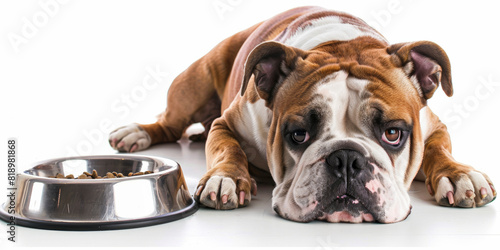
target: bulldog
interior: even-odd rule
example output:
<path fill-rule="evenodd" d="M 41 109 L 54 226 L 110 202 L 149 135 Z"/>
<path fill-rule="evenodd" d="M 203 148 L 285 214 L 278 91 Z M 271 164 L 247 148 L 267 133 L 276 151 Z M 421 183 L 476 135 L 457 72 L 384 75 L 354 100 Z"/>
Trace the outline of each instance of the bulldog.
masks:
<path fill-rule="evenodd" d="M 455 161 L 451 154 L 450 137 L 445 126 L 426 104 L 440 85 L 447 96 L 452 96 L 453 90 L 449 59 L 441 47 L 430 41 L 409 42 L 390 45 L 383 36 L 360 19 L 348 14 L 315 7 L 303 7 L 287 11 L 227 38 L 178 76 L 173 82 L 168 92 L 166 109 L 155 124 L 134 124 L 119 128 L 110 133 L 109 141 L 111 146 L 121 152 L 134 152 L 145 149 L 154 144 L 178 141 L 191 123 L 202 123 L 206 131 L 190 139 L 206 140 L 207 173 L 200 181 L 194 196 L 204 206 L 219 209 L 232 209 L 248 205 L 257 189 L 254 179 L 270 177 L 274 182 L 272 205 L 277 214 L 286 219 L 302 222 L 325 220 L 329 222 L 369 222 L 392 223 L 404 220 L 411 211 L 408 189 L 420 169 L 424 173 L 427 189 L 439 205 L 458 207 L 480 207 L 494 200 L 497 194 L 488 176 L 467 165 Z"/>

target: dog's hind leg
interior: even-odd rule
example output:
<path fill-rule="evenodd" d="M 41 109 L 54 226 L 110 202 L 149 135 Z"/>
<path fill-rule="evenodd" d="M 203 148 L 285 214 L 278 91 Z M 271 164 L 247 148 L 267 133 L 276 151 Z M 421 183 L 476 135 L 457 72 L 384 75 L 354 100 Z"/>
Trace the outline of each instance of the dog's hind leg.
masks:
<path fill-rule="evenodd" d="M 154 144 L 169 142 L 175 142 L 180 139 L 185 131 L 191 124 L 201 122 L 205 127 L 205 132 L 202 136 L 202 140 L 206 136 L 213 120 L 221 115 L 221 100 L 224 94 L 227 81 L 233 64 L 238 51 L 247 38 L 257 26 L 255 26 L 230 37 L 220 43 L 206 55 L 194 63 L 174 80 L 168 92 L 167 99 L 167 107 L 154 124 L 133 124 L 119 128 L 111 132 L 109 138 L 110 145 L 121 152 L 133 152 L 145 149 Z"/>
<path fill-rule="evenodd" d="M 175 142 L 181 138 L 183 133 L 187 127 L 193 123 L 193 119 L 198 110 L 203 109 L 204 105 L 209 102 L 216 92 L 213 84 L 209 66 L 207 64 L 205 58 L 201 58 L 182 73 L 174 80 L 168 92 L 167 99 L 167 107 L 165 111 L 159 115 L 157 122 L 150 124 L 131 124 L 117 129 L 110 133 L 109 142 L 112 147 L 122 152 L 132 152 L 145 149 L 151 145 L 167 142 Z"/>

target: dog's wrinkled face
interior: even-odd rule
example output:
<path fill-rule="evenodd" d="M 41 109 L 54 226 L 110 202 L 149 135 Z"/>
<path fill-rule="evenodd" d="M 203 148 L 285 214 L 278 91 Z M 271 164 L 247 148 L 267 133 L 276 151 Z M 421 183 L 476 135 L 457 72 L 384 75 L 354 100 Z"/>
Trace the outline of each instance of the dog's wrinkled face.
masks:
<path fill-rule="evenodd" d="M 282 217 L 297 221 L 325 220 L 331 222 L 366 222 L 376 221 L 386 223 L 401 221 L 407 217 L 411 208 L 408 187 L 419 168 L 423 153 L 423 144 L 419 119 L 419 112 L 440 82 L 442 73 L 449 77 L 449 63 L 443 69 L 435 60 L 422 55 L 419 45 L 395 45 L 389 48 L 381 46 L 360 50 L 359 46 L 374 42 L 360 39 L 356 52 L 336 52 L 349 50 L 353 43 L 347 44 L 325 45 L 314 52 L 305 52 L 275 43 L 264 44 L 253 51 L 245 68 L 254 75 L 254 85 L 258 93 L 272 111 L 272 119 L 269 130 L 267 150 L 268 164 L 276 184 L 273 194 L 273 208 Z M 443 88 L 452 88 L 443 82 Z M 250 77 L 247 72 L 244 83 Z M 425 80 L 427 85 L 421 83 Z"/>
<path fill-rule="evenodd" d="M 385 105 L 380 105 L 386 101 L 366 91 L 371 81 L 350 76 L 344 71 L 337 71 L 316 82 L 308 93 L 299 94 L 298 99 L 302 99 L 305 105 L 299 107 L 295 104 L 287 107 L 274 107 L 278 109 L 283 108 L 285 116 L 279 117 L 281 126 L 277 131 L 283 139 L 282 145 L 276 143 L 272 145 L 274 151 L 282 151 L 284 167 L 282 181 L 274 191 L 274 208 L 282 216 L 293 220 L 308 221 L 314 219 L 323 219 L 332 222 L 357 222 L 377 220 L 387 222 L 402 220 L 409 214 L 410 202 L 404 182 L 404 176 L 409 163 L 414 121 L 414 114 L 406 112 L 402 114 Z M 409 105 L 402 99 L 399 105 Z"/>

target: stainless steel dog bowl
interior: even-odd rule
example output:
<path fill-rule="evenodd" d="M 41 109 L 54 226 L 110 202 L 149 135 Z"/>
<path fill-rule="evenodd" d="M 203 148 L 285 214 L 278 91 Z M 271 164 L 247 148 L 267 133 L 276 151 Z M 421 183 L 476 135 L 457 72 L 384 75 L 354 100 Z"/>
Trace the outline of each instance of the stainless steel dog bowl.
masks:
<path fill-rule="evenodd" d="M 0 217 L 6 221 L 10 221 L 11 216 L 15 217 L 16 224 L 30 227 L 51 229 L 74 230 L 97 230 L 130 228 L 157 224 L 179 219 L 193 214 L 198 208 L 194 200 L 189 193 L 180 166 L 174 161 L 162 158 L 120 154 L 121 155 L 76 157 L 55 159 L 35 164 L 34 167 L 17 175 L 14 215 L 8 212 L 13 212 L 9 197 L 0 210 Z M 133 176 L 120 178 L 100 179 L 59 179 L 50 177 L 60 173 L 66 176 L 72 174 L 76 177 L 86 171 L 91 173 L 95 169 L 101 176 L 114 171 L 125 174 L 138 172 L 151 171 L 151 174 Z"/>

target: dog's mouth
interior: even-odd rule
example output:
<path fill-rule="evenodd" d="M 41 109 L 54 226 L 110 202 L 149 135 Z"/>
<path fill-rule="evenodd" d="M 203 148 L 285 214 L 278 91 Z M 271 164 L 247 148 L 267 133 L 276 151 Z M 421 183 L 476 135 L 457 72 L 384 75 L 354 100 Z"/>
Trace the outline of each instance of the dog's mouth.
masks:
<path fill-rule="evenodd" d="M 335 209 L 328 209 L 334 211 L 322 211 L 322 215 L 317 218 L 319 220 L 323 220 L 336 223 L 339 222 L 355 223 L 368 222 L 374 222 L 374 217 L 358 199 L 349 195 L 345 194 L 338 197 L 330 204 L 330 207 Z"/>
<path fill-rule="evenodd" d="M 332 200 L 328 203 L 323 204 L 318 204 L 315 214 L 316 220 L 321 220 L 336 223 L 340 222 L 351 223 L 374 222 L 378 221 L 378 213 L 373 212 L 369 209 L 363 203 L 363 201 L 349 194 L 343 194 L 337 196 Z"/>
<path fill-rule="evenodd" d="M 334 223 L 342 222 L 351 223 L 373 222 L 374 220 L 372 214 L 368 213 L 361 212 L 357 212 L 357 216 L 348 211 L 338 211 L 340 212 L 335 212 L 332 214 L 325 214 L 322 216 L 318 217 L 318 220 L 323 220 Z"/>

